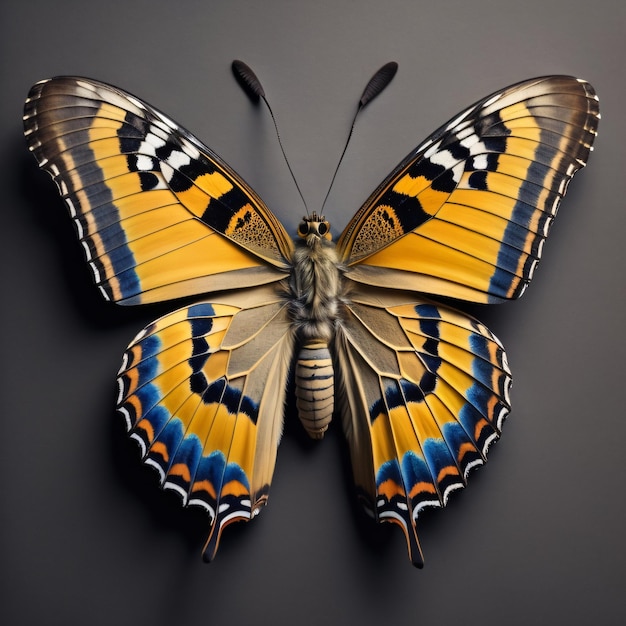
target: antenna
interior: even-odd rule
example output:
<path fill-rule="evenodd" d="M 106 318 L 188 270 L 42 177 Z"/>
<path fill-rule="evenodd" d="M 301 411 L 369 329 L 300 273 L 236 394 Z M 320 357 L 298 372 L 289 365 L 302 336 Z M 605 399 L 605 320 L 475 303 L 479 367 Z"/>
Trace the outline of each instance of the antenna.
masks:
<path fill-rule="evenodd" d="M 397 72 L 398 66 L 397 62 L 388 62 L 379 69 L 372 77 L 366 86 L 362 94 L 351 124 L 350 130 L 342 152 L 333 175 L 326 195 L 322 204 L 320 213 L 323 214 L 323 210 L 348 147 L 354 130 L 357 118 L 362 109 L 385 89 Z M 258 103 L 260 99 L 264 101 L 272 118 L 280 148 L 289 171 L 304 205 L 307 215 L 309 214 L 308 207 L 286 155 L 280 136 L 276 120 L 263 88 L 257 76 L 249 66 L 240 60 L 233 60 L 232 69 L 238 82 L 254 103 Z"/>
<path fill-rule="evenodd" d="M 366 86 L 362 94 L 356 111 L 353 118 L 349 133 L 329 186 L 328 190 L 321 207 L 320 213 L 323 214 L 323 210 L 329 195 L 353 134 L 357 118 L 363 108 L 386 88 L 396 74 L 398 67 L 398 63 L 393 61 L 385 64 L 374 74 Z"/>
<path fill-rule="evenodd" d="M 308 207 L 285 152 L 280 135 L 275 117 L 266 96 L 263 88 L 258 78 L 252 69 L 242 61 L 235 59 L 232 63 L 232 69 L 239 83 L 251 99 L 256 103 L 262 98 L 271 116 L 280 148 L 284 159 L 295 185 L 304 205 L 307 215 L 309 215 Z"/>

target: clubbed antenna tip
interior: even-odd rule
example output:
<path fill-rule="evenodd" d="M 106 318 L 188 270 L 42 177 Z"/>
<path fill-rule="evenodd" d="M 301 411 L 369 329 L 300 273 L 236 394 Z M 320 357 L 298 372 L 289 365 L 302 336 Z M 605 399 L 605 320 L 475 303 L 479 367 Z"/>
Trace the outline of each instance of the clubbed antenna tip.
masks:
<path fill-rule="evenodd" d="M 332 178 L 326 195 L 322 204 L 322 213 L 329 196 L 329 195 L 353 134 L 357 118 L 362 109 L 372 100 L 384 90 L 394 77 L 398 69 L 398 63 L 393 61 L 385 64 L 375 73 L 369 81 L 364 90 L 353 118 L 349 133 Z"/>
<path fill-rule="evenodd" d="M 368 83 L 360 99 L 360 107 L 364 107 L 372 100 L 384 90 L 391 81 L 397 72 L 398 66 L 397 62 L 388 62 L 379 69 L 372 77 Z"/>
<path fill-rule="evenodd" d="M 236 78 L 244 90 L 253 101 L 258 102 L 260 98 L 265 98 L 265 92 L 259 80 L 253 70 L 245 63 L 239 60 L 234 60 L 232 63 L 232 69 Z"/>
<path fill-rule="evenodd" d="M 267 99 L 263 88 L 259 80 L 253 70 L 245 63 L 239 60 L 234 60 L 231 67 L 236 78 L 242 88 L 255 103 L 262 99 L 267 107 L 273 122 L 278 142 L 284 159 L 304 206 L 306 212 L 308 215 L 308 209 L 303 195 L 286 155 L 279 132 L 277 123 L 271 107 Z"/>
<path fill-rule="evenodd" d="M 285 161 L 305 208 L 307 214 L 309 213 L 304 198 L 283 147 L 276 120 L 261 84 L 253 70 L 245 62 L 235 59 L 232 63 L 232 69 L 236 79 L 242 88 L 255 103 L 261 99 L 265 102 L 275 127 L 277 139 Z M 397 72 L 398 64 L 392 61 L 385 64 L 370 79 L 361 96 L 358 107 L 355 113 L 348 136 L 334 173 L 322 206 L 322 213 L 353 133 L 356 120 L 360 111 L 386 88 Z"/>

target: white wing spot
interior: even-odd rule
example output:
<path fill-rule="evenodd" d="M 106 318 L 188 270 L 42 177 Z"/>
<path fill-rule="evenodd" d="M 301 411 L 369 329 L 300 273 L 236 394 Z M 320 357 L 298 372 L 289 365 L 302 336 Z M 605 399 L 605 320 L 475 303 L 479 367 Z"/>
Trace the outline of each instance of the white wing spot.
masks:
<path fill-rule="evenodd" d="M 163 486 L 164 489 L 169 489 L 177 493 L 181 496 L 183 502 L 183 506 L 185 506 L 187 502 L 188 496 L 187 492 L 178 485 L 169 481 L 166 481 Z"/>
<path fill-rule="evenodd" d="M 509 414 L 509 411 L 505 408 L 503 407 L 499 414 L 496 422 L 498 429 L 502 429 L 501 428 L 505 420 Z"/>
<path fill-rule="evenodd" d="M 489 436 L 485 442 L 485 444 L 482 451 L 485 457 L 491 445 L 497 440 L 499 435 L 496 431 Z"/>
<path fill-rule="evenodd" d="M 486 170 L 488 165 L 487 154 L 481 154 L 475 157 L 474 157 L 472 162 L 474 170 Z"/>
<path fill-rule="evenodd" d="M 543 248 L 545 243 L 545 239 L 541 239 L 539 242 L 537 249 L 537 257 L 540 258 L 543 252 Z M 534 271 L 534 266 L 533 269 Z"/>
<path fill-rule="evenodd" d="M 193 498 L 189 500 L 188 505 L 199 506 L 204 509 L 210 514 L 211 520 L 215 520 L 215 512 L 213 508 L 207 503 L 203 500 L 198 498 Z"/>
<path fill-rule="evenodd" d="M 464 476 L 467 480 L 467 478 L 470 472 L 474 467 L 478 467 L 482 466 L 485 462 L 481 459 L 479 458 L 467 464 L 464 472 Z"/>
<path fill-rule="evenodd" d="M 125 421 L 126 426 L 126 430 L 129 431 L 131 430 L 132 426 L 129 412 L 123 407 L 119 407 L 118 411 L 123 417 Z"/>
<path fill-rule="evenodd" d="M 442 496 L 444 505 L 446 505 L 450 495 L 452 492 L 457 490 L 463 488 L 464 485 L 462 483 L 458 482 L 458 483 L 451 484 L 444 492 Z"/>
<path fill-rule="evenodd" d="M 161 485 L 163 485 L 166 477 L 164 472 L 161 466 L 151 458 L 146 458 L 144 462 L 147 465 L 154 467 L 160 475 L 160 479 Z M 130 436 L 141 440 L 139 437 L 135 437 L 135 434 Z M 142 443 L 143 446 L 143 440 Z"/>
<path fill-rule="evenodd" d="M 430 161 L 435 164 L 442 165 L 447 169 L 451 169 L 457 164 L 458 160 L 454 158 L 451 152 L 447 150 L 443 150 L 439 152 L 435 152 L 430 158 Z"/>
<path fill-rule="evenodd" d="M 131 433 L 130 438 L 134 440 L 138 443 L 141 451 L 141 458 L 145 457 L 147 450 L 144 442 L 141 437 L 136 434 L 137 433 Z M 152 462 L 151 464 L 155 466 L 158 470 L 160 474 L 163 474 L 162 470 L 160 466 L 156 465 Z M 148 460 L 146 463 L 150 462 Z"/>
<path fill-rule="evenodd" d="M 91 252 L 87 244 L 84 240 L 81 240 L 82 247 L 84 248 L 87 261 L 90 262 L 92 257 L 91 256 Z"/>
<path fill-rule="evenodd" d="M 412 516 L 415 521 L 418 517 L 419 513 L 424 509 L 430 506 L 435 507 L 440 507 L 441 505 L 440 500 L 427 500 L 419 503 L 415 508 Z"/>
<path fill-rule="evenodd" d="M 142 154 L 137 156 L 136 166 L 139 171 L 152 171 L 154 168 L 154 162 L 152 157 Z"/>
<path fill-rule="evenodd" d="M 424 158 L 429 158 L 438 150 L 441 143 L 439 140 L 438 142 L 434 143 L 424 154 Z"/>
<path fill-rule="evenodd" d="M 181 151 L 173 151 L 167 160 L 168 164 L 177 169 L 183 166 L 188 165 L 191 161 L 190 156 L 185 153 Z"/>

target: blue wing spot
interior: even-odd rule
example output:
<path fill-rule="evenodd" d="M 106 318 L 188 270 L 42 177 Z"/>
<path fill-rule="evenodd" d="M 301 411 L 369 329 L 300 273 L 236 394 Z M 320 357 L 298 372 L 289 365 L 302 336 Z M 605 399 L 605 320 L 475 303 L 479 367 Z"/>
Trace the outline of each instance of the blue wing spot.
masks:
<path fill-rule="evenodd" d="M 159 389 L 152 382 L 139 387 L 135 392 L 135 396 L 139 399 L 141 405 L 144 413 L 151 410 L 160 400 L 162 395 Z"/>
<path fill-rule="evenodd" d="M 405 400 L 400 388 L 395 380 L 385 382 L 384 397 L 386 401 L 386 406 L 392 408 L 404 405 Z"/>
<path fill-rule="evenodd" d="M 154 356 L 159 354 L 162 346 L 162 343 L 157 334 L 151 334 L 142 338 L 140 341 L 142 359 L 149 359 Z M 156 365 L 152 365 L 154 369 L 147 370 L 147 365 L 145 370 L 140 370 L 140 381 L 144 376 L 151 378 L 155 377 L 157 370 Z"/>
<path fill-rule="evenodd" d="M 152 427 L 154 435 L 158 435 L 170 419 L 171 417 L 170 412 L 161 405 L 155 405 L 143 414 L 142 418 L 148 421 Z"/>
<path fill-rule="evenodd" d="M 432 471 L 431 472 L 433 478 L 436 478 L 441 470 L 447 466 L 454 465 L 454 460 L 446 443 L 443 439 L 429 438 L 423 443 L 422 449 L 428 464 Z"/>
<path fill-rule="evenodd" d="M 430 304 L 422 304 L 414 306 L 414 309 L 417 314 L 421 318 L 420 322 L 424 321 L 424 322 L 428 319 L 433 318 L 436 320 L 441 318 L 438 308 L 434 305 Z"/>
<path fill-rule="evenodd" d="M 141 289 L 140 282 L 135 270 L 136 262 L 132 253 L 124 240 L 124 245 L 118 249 L 113 250 L 108 253 L 114 269 L 113 272 L 116 276 L 121 291 L 124 298 L 140 293 Z"/>
<path fill-rule="evenodd" d="M 222 402 L 222 398 L 226 384 L 226 379 L 223 377 L 214 381 L 209 385 L 203 373 L 202 375 L 197 375 L 192 376 L 192 389 L 197 393 L 202 394 L 202 400 L 204 404 L 211 404 L 213 403 L 218 404 Z M 201 381 L 200 376 L 204 382 L 204 386 L 198 390 L 194 389 L 194 380 L 197 380 L 199 385 Z"/>
<path fill-rule="evenodd" d="M 422 384 L 425 380 L 426 376 L 423 376 L 419 385 L 414 384 L 403 378 L 400 382 L 403 396 L 407 403 L 410 402 L 419 403 L 423 401 L 425 394 L 432 391 L 430 383 L 424 387 Z"/>
<path fill-rule="evenodd" d="M 165 425 L 158 437 L 158 440 L 164 444 L 169 452 L 176 450 L 179 446 L 184 436 L 182 425 L 182 422 L 177 418 L 173 418 Z"/>
<path fill-rule="evenodd" d="M 190 366 L 193 372 L 190 378 L 190 387 L 193 392 L 201 394 L 207 389 L 208 383 L 205 375 L 202 371 L 211 353 L 210 347 L 206 337 L 212 329 L 215 312 L 213 306 L 209 303 L 202 303 L 190 306 L 187 315 L 189 321 L 191 325 L 192 345 L 192 354 L 188 360 Z"/>
<path fill-rule="evenodd" d="M 211 318 L 216 315 L 215 310 L 212 304 L 208 302 L 202 302 L 189 306 L 187 316 L 190 320 L 198 318 Z"/>
<path fill-rule="evenodd" d="M 220 450 L 215 450 L 207 456 L 203 456 L 199 463 L 195 479 L 196 482 L 206 481 L 213 485 L 216 493 L 220 492 L 226 464 L 226 458 Z"/>
<path fill-rule="evenodd" d="M 158 374 L 160 364 L 159 361 L 158 356 L 151 356 L 142 359 L 137 365 L 138 379 L 139 385 L 152 381 Z"/>
<path fill-rule="evenodd" d="M 205 481 L 212 485 L 214 491 L 219 499 L 223 485 L 228 482 L 235 480 L 241 483 L 249 491 L 250 488 L 248 479 L 245 473 L 239 465 L 233 462 L 228 463 L 226 457 L 223 452 L 219 450 L 215 450 L 207 456 L 203 456 L 199 462 L 195 478 L 195 483 L 201 483 Z M 212 495 L 209 494 L 209 502 L 214 508 L 216 500 Z"/>
<path fill-rule="evenodd" d="M 467 398 L 471 403 L 474 406 L 480 410 L 483 415 L 488 415 L 489 411 L 488 407 L 492 396 L 491 392 L 487 390 L 484 386 L 476 382 L 467 390 Z"/>
<path fill-rule="evenodd" d="M 458 422 L 448 422 L 442 426 L 442 433 L 446 441 L 449 448 L 457 455 L 462 445 L 472 442 L 464 429 Z"/>
<path fill-rule="evenodd" d="M 432 482 L 432 477 L 427 465 L 423 459 L 419 457 L 414 451 L 407 451 L 402 458 L 402 474 L 407 485 L 412 486 L 424 482 L 428 483 Z"/>
<path fill-rule="evenodd" d="M 183 440 L 176 452 L 173 459 L 172 464 L 179 463 L 187 465 L 190 471 L 190 474 L 193 474 L 200 460 L 202 453 L 202 445 L 196 434 L 188 434 Z"/>
<path fill-rule="evenodd" d="M 194 393 L 201 395 L 204 402 L 207 403 L 213 401 L 209 399 L 207 401 L 207 396 L 206 391 L 213 385 L 209 385 L 206 377 L 204 373 L 200 371 L 192 373 L 189 379 L 190 390 Z"/>
<path fill-rule="evenodd" d="M 249 396 L 243 396 L 240 408 L 240 412 L 246 415 L 256 424 L 258 413 L 258 404 L 253 401 Z"/>
<path fill-rule="evenodd" d="M 245 473 L 239 465 L 231 462 L 226 465 L 226 469 L 224 475 L 224 483 L 232 481 L 237 481 L 244 485 L 249 491 L 249 482 Z"/>
<path fill-rule="evenodd" d="M 379 486 L 388 480 L 391 480 L 397 484 L 402 486 L 402 474 L 397 459 L 392 459 L 382 464 L 379 469 L 376 476 L 376 485 Z M 405 457 L 411 453 L 406 453 Z"/>
<path fill-rule="evenodd" d="M 475 333 L 469 336 L 469 343 L 471 351 L 475 354 L 485 359 L 490 359 L 490 353 L 489 349 L 490 343 L 486 337 L 479 334 Z"/>

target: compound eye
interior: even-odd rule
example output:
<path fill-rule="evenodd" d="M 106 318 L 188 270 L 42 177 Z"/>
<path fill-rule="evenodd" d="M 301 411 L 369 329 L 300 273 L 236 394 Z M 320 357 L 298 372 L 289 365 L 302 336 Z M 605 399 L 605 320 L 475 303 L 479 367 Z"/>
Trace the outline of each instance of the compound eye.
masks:
<path fill-rule="evenodd" d="M 305 221 L 303 221 L 299 224 L 298 229 L 298 235 L 301 237 L 306 237 L 309 233 L 309 223 Z"/>
<path fill-rule="evenodd" d="M 319 222 L 317 230 L 320 236 L 324 236 L 328 233 L 329 229 L 329 223 L 325 221 L 326 222 Z"/>

